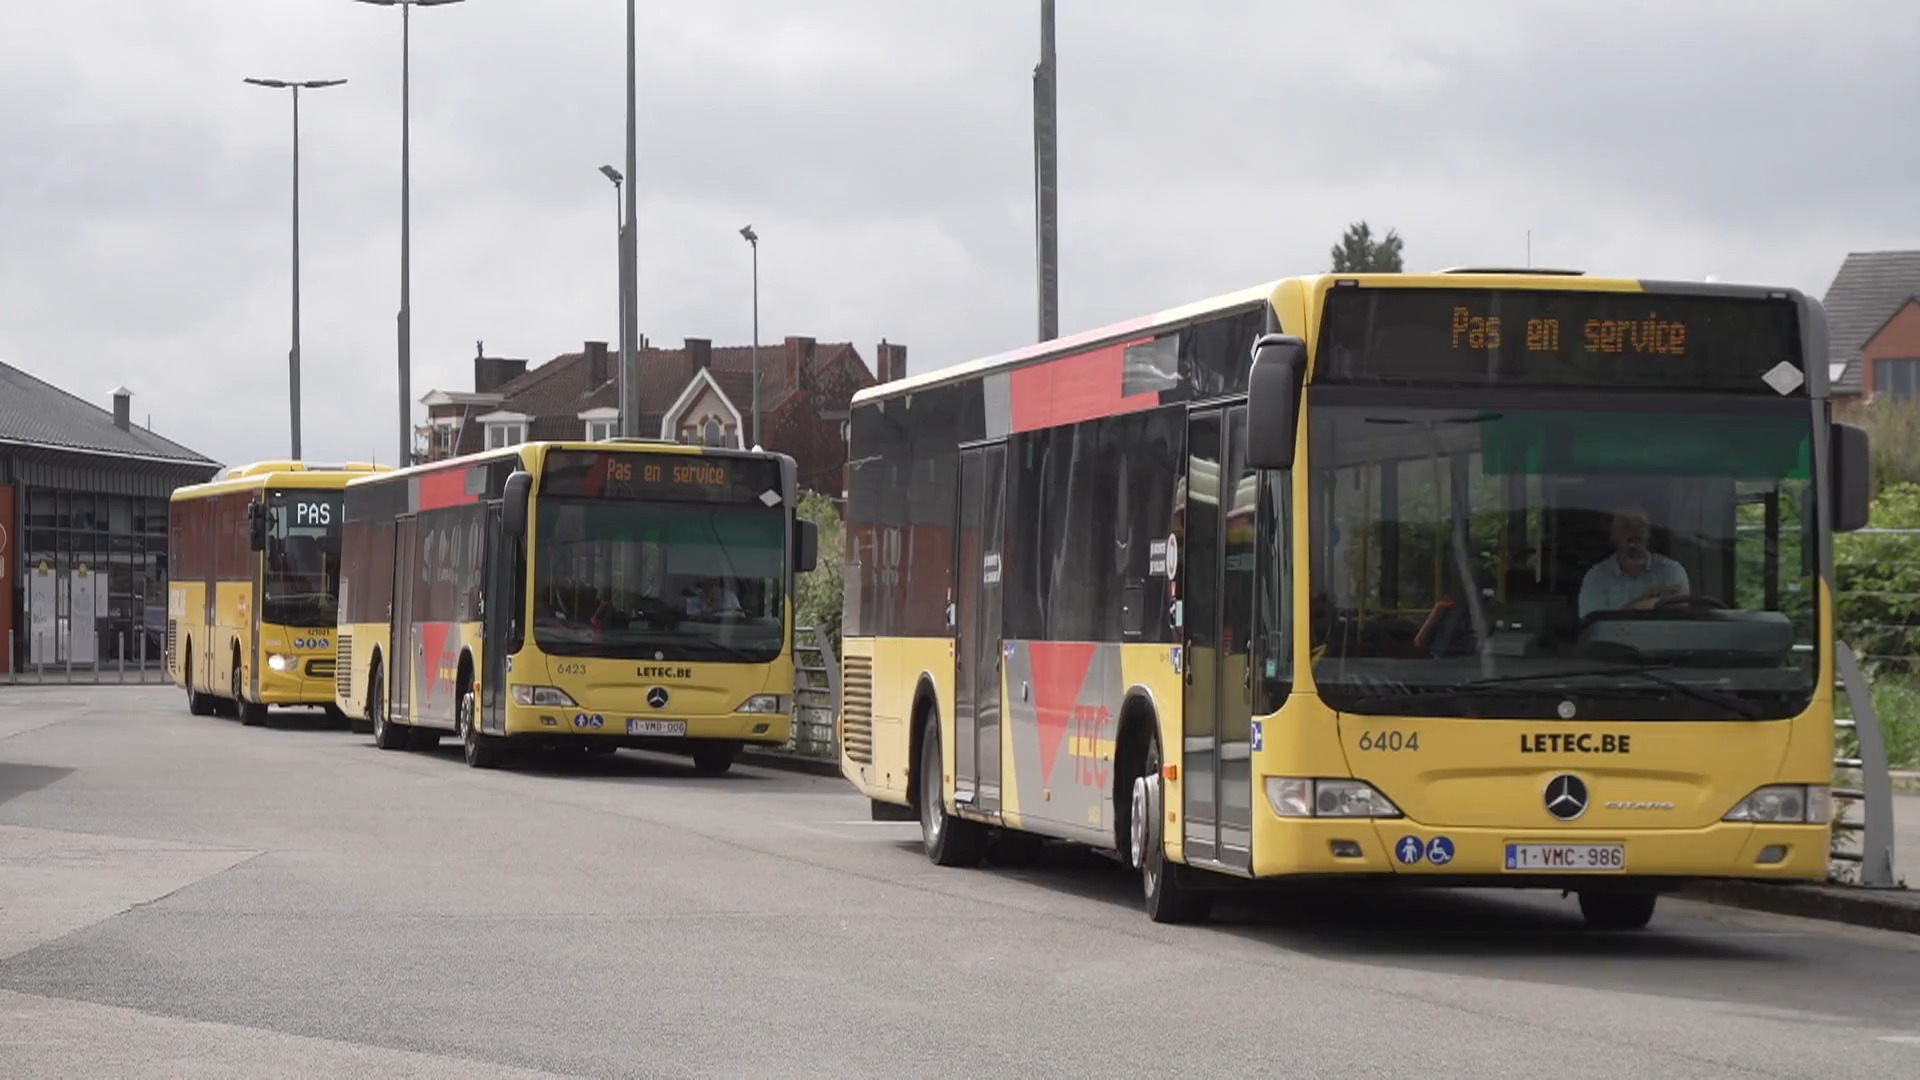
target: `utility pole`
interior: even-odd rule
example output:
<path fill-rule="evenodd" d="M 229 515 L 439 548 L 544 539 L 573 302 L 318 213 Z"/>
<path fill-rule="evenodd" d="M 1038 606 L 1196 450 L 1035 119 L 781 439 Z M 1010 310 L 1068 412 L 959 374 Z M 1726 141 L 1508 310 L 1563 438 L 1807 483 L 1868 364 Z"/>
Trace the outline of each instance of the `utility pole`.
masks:
<path fill-rule="evenodd" d="M 1039 340 L 1045 341 L 1057 338 L 1059 324 L 1058 297 L 1057 142 L 1057 68 L 1055 50 L 1055 0 L 1041 0 L 1041 59 L 1033 75 L 1035 141 L 1037 245 L 1039 304 Z"/>
<path fill-rule="evenodd" d="M 637 72 L 635 0 L 626 0 L 627 32 L 626 117 L 625 220 L 622 233 L 622 273 L 625 295 L 622 313 L 619 391 L 621 435 L 637 438 L 640 412 L 638 358 L 636 208 L 637 204 L 636 87 Z"/>

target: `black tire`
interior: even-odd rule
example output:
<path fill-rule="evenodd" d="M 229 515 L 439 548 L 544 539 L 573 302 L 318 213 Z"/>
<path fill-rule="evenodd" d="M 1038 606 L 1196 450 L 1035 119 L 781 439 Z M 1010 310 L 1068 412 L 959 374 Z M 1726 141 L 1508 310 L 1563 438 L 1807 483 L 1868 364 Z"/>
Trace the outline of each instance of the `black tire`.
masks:
<path fill-rule="evenodd" d="M 1156 733 L 1150 737 L 1140 775 L 1134 779 L 1129 835 L 1132 861 L 1141 873 L 1144 906 L 1152 921 L 1175 924 L 1205 921 L 1210 914 L 1212 897 L 1209 893 L 1193 888 L 1187 880 L 1188 868 L 1167 861 L 1162 831 L 1166 818 L 1162 794 L 1160 750 Z"/>
<path fill-rule="evenodd" d="M 1643 929 L 1648 925 L 1657 905 L 1658 893 L 1650 892 L 1583 891 L 1578 894 L 1579 906 L 1588 928 L 1601 931 L 1629 931 Z"/>
<path fill-rule="evenodd" d="M 393 723 L 387 718 L 383 679 L 383 665 L 377 659 L 372 668 L 367 709 L 375 745 L 382 750 L 392 751 L 405 749 L 409 740 L 405 726 Z"/>
<path fill-rule="evenodd" d="M 923 846 L 930 860 L 937 865 L 949 867 L 971 867 L 979 865 L 986 853 L 988 838 L 987 829 L 979 823 L 953 817 L 946 812 L 942 792 L 942 758 L 938 713 L 930 709 L 925 718 L 921 757 L 917 770 Z"/>
<path fill-rule="evenodd" d="M 263 704 L 248 701 L 244 696 L 243 673 L 241 665 L 236 656 L 231 675 L 231 689 L 234 709 L 243 725 L 251 727 L 263 726 L 267 719 L 267 707 Z"/>
<path fill-rule="evenodd" d="M 729 741 L 698 744 L 692 751 L 692 757 L 695 770 L 704 775 L 721 775 L 729 771 L 737 756 L 737 746 Z"/>
<path fill-rule="evenodd" d="M 499 768 L 506 754 L 498 738 L 480 732 L 477 722 L 477 706 L 468 680 L 464 679 L 456 703 L 456 731 L 462 742 L 463 759 L 469 767 L 480 769 Z"/>
<path fill-rule="evenodd" d="M 190 643 L 184 653 L 182 673 L 184 682 L 187 686 L 188 707 L 191 715 L 200 716 L 210 716 L 216 713 L 216 702 L 211 696 L 193 689 L 193 657 Z"/>

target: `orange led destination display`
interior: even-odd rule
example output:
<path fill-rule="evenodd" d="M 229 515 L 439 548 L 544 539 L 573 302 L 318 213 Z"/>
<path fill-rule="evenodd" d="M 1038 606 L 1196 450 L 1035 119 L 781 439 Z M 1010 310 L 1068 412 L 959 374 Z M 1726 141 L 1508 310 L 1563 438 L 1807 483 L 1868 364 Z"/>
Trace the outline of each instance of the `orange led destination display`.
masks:
<path fill-rule="evenodd" d="M 1348 383 L 1545 385 L 1710 390 L 1778 395 L 1805 391 L 1798 307 L 1781 297 L 1531 290 L 1335 288 L 1327 296 L 1315 382 Z"/>
<path fill-rule="evenodd" d="M 732 503 L 761 501 L 761 495 L 770 490 L 779 493 L 781 486 L 778 464 L 769 460 L 638 452 L 553 450 L 546 455 L 540 487 L 544 496 Z"/>

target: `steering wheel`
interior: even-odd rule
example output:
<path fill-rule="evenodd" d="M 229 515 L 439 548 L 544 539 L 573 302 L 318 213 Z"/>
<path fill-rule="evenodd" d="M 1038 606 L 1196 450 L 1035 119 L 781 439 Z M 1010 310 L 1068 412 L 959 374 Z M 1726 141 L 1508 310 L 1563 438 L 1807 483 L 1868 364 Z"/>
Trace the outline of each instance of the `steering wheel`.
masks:
<path fill-rule="evenodd" d="M 1660 610 L 1684 605 L 1691 606 L 1698 606 L 1721 610 L 1728 610 L 1728 605 L 1711 596 L 1691 593 L 1685 595 L 1664 597 L 1655 603 L 1654 610 Z"/>

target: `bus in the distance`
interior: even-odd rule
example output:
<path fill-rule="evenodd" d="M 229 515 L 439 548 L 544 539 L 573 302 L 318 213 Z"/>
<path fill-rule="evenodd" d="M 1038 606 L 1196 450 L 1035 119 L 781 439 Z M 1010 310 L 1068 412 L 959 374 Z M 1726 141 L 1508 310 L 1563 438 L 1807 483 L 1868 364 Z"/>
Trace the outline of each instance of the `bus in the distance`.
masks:
<path fill-rule="evenodd" d="M 858 392 L 851 413 L 841 770 L 883 817 L 919 815 L 926 854 L 943 866 L 1022 856 L 1044 837 L 1090 844 L 1136 867 L 1154 920 L 1202 919 L 1223 892 L 1301 882 L 1567 889 L 1593 928 L 1643 927 L 1662 893 L 1694 879 L 1820 880 L 1827 873 L 1833 745 L 1832 534 L 1864 525 L 1868 485 L 1865 433 L 1831 417 L 1823 308 L 1796 290 L 1488 270 L 1295 278 Z"/>
<path fill-rule="evenodd" d="M 333 711 L 333 642 L 341 556 L 342 492 L 349 479 L 383 470 L 381 466 L 361 463 L 323 464 L 298 461 L 267 461 L 231 468 L 211 481 L 174 490 L 170 500 L 168 609 L 164 656 L 174 684 L 186 691 L 192 714 L 237 716 L 247 725 L 263 724 L 269 707 L 312 707 Z"/>
<path fill-rule="evenodd" d="M 347 486 L 344 577 L 334 701 L 348 716 L 366 721 L 381 749 L 424 748 L 454 734 L 472 767 L 495 767 L 512 750 L 609 752 L 625 747 L 687 754 L 701 773 L 724 773 L 743 744 L 778 746 L 788 739 L 794 681 L 792 651 L 793 576 L 813 567 L 817 540 L 813 524 L 797 517 L 796 465 L 787 455 L 614 438 L 595 442 L 529 442 L 366 478 Z"/>

